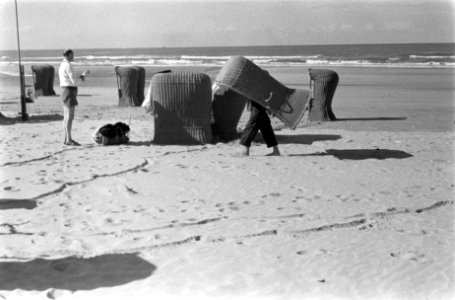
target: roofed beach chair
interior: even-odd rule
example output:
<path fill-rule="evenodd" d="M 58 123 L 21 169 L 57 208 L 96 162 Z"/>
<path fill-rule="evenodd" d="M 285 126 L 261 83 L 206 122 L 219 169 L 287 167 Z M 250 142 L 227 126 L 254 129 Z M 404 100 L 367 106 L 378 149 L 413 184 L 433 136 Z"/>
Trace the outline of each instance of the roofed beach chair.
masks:
<path fill-rule="evenodd" d="M 310 91 L 305 89 L 292 89 L 285 86 L 274 78 L 267 72 L 249 60 L 242 56 L 232 56 L 221 69 L 216 78 L 215 83 L 223 86 L 243 96 L 249 100 L 254 101 L 264 107 L 281 120 L 284 124 L 294 130 L 303 116 L 310 98 Z"/>
<path fill-rule="evenodd" d="M 55 96 L 56 94 L 53 87 L 54 82 L 55 70 L 52 65 L 31 65 L 32 72 L 34 84 L 35 96 Z"/>
<path fill-rule="evenodd" d="M 148 95 L 151 99 L 145 99 L 152 103 L 152 109 L 154 117 L 154 137 L 153 142 L 157 144 L 201 145 L 212 142 L 211 120 L 211 107 L 212 103 L 211 82 L 209 76 L 203 73 L 181 72 L 174 73 L 158 73 L 153 75 Z"/>
<path fill-rule="evenodd" d="M 312 91 L 312 98 L 311 103 L 309 108 L 309 112 L 308 121 L 321 121 L 336 120 L 336 117 L 332 109 L 332 103 L 333 97 L 339 81 L 339 77 L 337 73 L 331 70 L 321 69 L 309 69 L 310 80 L 310 84 Z"/>
<path fill-rule="evenodd" d="M 116 66 L 115 69 L 117 80 L 119 99 L 119 106 L 140 106 L 145 98 L 144 94 L 145 82 L 145 68 L 138 66 Z"/>

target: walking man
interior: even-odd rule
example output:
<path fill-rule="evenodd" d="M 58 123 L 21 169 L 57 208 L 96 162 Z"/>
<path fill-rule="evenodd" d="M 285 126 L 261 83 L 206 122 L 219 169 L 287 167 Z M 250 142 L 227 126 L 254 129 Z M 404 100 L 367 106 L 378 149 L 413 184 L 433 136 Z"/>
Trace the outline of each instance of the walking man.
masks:
<path fill-rule="evenodd" d="M 244 147 L 240 154 L 245 156 L 249 156 L 251 144 L 258 132 L 260 130 L 268 148 L 273 148 L 272 152 L 267 155 L 270 156 L 279 156 L 280 152 L 278 147 L 278 143 L 272 127 L 270 119 L 265 108 L 258 104 L 253 101 L 250 101 L 251 107 L 250 117 L 245 127 L 243 134 L 239 143 Z"/>

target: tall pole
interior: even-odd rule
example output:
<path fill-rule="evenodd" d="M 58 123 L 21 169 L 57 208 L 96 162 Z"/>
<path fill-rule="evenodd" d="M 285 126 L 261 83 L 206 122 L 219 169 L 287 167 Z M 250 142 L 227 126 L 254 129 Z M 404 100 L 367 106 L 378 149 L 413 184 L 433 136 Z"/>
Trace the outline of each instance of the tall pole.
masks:
<path fill-rule="evenodd" d="M 15 0 L 16 23 L 17 33 L 18 55 L 19 71 L 20 79 L 20 83 L 21 105 L 21 110 L 22 118 L 23 122 L 28 120 L 28 116 L 26 112 L 25 90 L 24 68 L 21 63 L 20 39 L 19 34 L 19 28 L 18 13 L 17 0 Z"/>

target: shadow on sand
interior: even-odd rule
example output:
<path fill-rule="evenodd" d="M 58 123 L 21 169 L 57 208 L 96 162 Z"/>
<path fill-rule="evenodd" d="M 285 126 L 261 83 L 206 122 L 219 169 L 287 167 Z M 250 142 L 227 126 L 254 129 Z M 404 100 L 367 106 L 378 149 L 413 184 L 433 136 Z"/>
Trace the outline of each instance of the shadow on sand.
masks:
<path fill-rule="evenodd" d="M 326 134 L 328 135 L 320 134 L 307 134 L 305 135 L 276 135 L 279 144 L 303 144 L 310 145 L 315 142 L 319 141 L 336 140 L 340 139 L 342 137 L 339 135 L 334 135 Z M 152 140 L 150 141 L 129 141 L 127 145 L 132 146 L 150 146 L 155 144 Z M 260 132 L 257 136 L 254 142 L 264 143 L 264 140 Z M 220 140 L 214 137 L 213 145 L 219 142 L 223 143 L 227 143 L 233 140 Z M 236 139 L 240 138 L 239 135 Z M 157 146 L 162 144 L 156 144 Z"/>
<path fill-rule="evenodd" d="M 0 101 L 0 105 L 11 105 L 18 104 L 19 106 L 20 102 L 16 101 Z"/>
<path fill-rule="evenodd" d="M 17 289 L 26 290 L 34 290 L 43 291 L 51 288 L 68 290 L 72 291 L 81 290 L 90 290 L 102 287 L 110 287 L 125 284 L 137 280 L 147 278 L 156 270 L 156 266 L 139 257 L 135 254 L 108 254 L 90 258 L 70 257 L 60 259 L 50 260 L 40 258 L 29 261 L 0 262 L 0 290 L 13 290 Z"/>
<path fill-rule="evenodd" d="M 4 199 L 0 199 L 0 210 L 13 209 L 33 209 L 37 207 L 36 201 L 32 200 L 18 200 Z"/>
<path fill-rule="evenodd" d="M 336 140 L 341 139 L 341 135 L 321 134 L 306 134 L 302 135 L 276 135 L 279 144 L 305 144 L 310 145 L 315 142 L 322 141 L 332 141 Z"/>
<path fill-rule="evenodd" d="M 407 120 L 407 117 L 403 117 L 405 116 L 401 117 L 377 117 L 351 118 L 337 118 L 335 121 L 335 122 L 340 121 L 394 121 Z"/>
<path fill-rule="evenodd" d="M 380 160 L 389 159 L 403 159 L 408 158 L 414 156 L 406 152 L 400 150 L 378 149 L 347 149 L 343 150 L 329 149 L 324 152 L 309 154 L 304 154 L 288 155 L 291 156 L 299 156 L 303 157 L 310 156 L 333 156 L 340 160 L 355 160 L 376 159 Z"/>
<path fill-rule="evenodd" d="M 128 146 L 149 146 L 153 145 L 153 141 L 130 141 L 125 145 Z"/>
<path fill-rule="evenodd" d="M 1 116 L 0 114 L 0 125 L 13 125 L 18 123 L 22 123 L 26 124 L 31 123 L 42 123 L 46 122 L 59 121 L 63 120 L 63 116 L 59 114 L 53 114 L 51 115 L 33 115 L 28 117 L 30 118 L 26 121 L 23 121 L 21 116 L 13 117 L 9 117 Z"/>
<path fill-rule="evenodd" d="M 303 144 L 310 145 L 315 142 L 322 141 L 332 141 L 336 140 L 341 139 L 341 135 L 321 134 L 313 134 L 291 135 L 283 135 L 275 134 L 279 144 Z M 264 140 L 260 132 L 259 132 L 254 142 L 264 143 Z"/>

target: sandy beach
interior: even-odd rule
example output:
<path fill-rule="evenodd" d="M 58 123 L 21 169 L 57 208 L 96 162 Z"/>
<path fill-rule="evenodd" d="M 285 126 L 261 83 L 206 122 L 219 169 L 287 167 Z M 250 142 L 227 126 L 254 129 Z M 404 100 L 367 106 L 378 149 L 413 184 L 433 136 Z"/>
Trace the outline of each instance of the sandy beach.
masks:
<path fill-rule="evenodd" d="M 5 117 L 0 118 L 0 299 L 9 299 L 210 299 L 451 299 L 455 298 L 454 215 L 454 68 L 406 68 L 329 66 L 341 76 L 333 101 L 333 109 L 338 121 L 307 125 L 304 119 L 296 130 L 287 129 L 278 119 L 272 119 L 283 156 L 266 158 L 267 149 L 260 136 L 253 145 L 250 157 L 236 157 L 238 141 L 197 146 L 168 146 L 153 144 L 154 118 L 141 107 L 118 108 L 117 85 L 113 67 L 95 67 L 86 82 L 80 86 L 72 137 L 83 145 L 76 147 L 63 146 L 62 120 L 63 114 L 59 97 L 40 97 L 26 106 L 30 120 L 23 123 L 18 115 L 20 110 L 18 77 L 0 75 L 0 111 Z M 91 135 L 101 125 L 118 121 L 131 123 L 130 143 L 118 146 L 100 146 L 91 142 Z M 269 67 L 270 74 L 287 86 L 307 88 L 309 83 L 308 67 Z M 204 72 L 214 79 L 220 67 L 168 67 L 174 71 Z M 152 74 L 164 68 L 146 68 L 148 83 Z M 238 124 L 241 128 L 249 118 L 246 110 Z M 53 88 L 60 95 L 57 77 Z"/>

